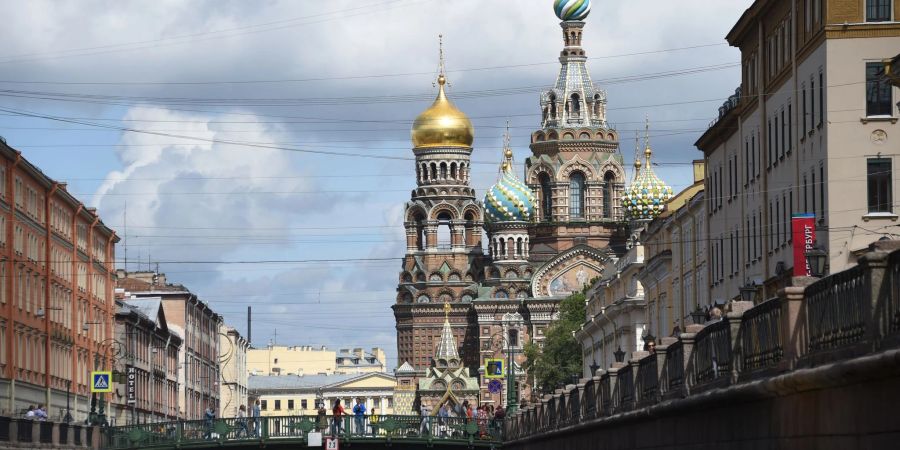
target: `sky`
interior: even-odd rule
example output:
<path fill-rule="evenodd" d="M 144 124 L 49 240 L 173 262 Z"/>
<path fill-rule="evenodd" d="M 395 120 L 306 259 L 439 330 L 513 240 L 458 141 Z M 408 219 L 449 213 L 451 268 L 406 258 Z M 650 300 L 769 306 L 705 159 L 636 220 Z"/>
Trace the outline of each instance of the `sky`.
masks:
<path fill-rule="evenodd" d="M 443 34 L 450 98 L 471 117 L 476 129 L 472 183 L 480 196 L 495 180 L 507 120 L 520 175 L 530 136 L 540 123 L 539 93 L 554 83 L 563 39 L 550 0 L 160 0 L 0 2 L 4 25 L 0 30 L 0 134 L 14 148 L 89 205 L 98 207 L 101 218 L 123 238 L 116 250 L 119 268 L 164 271 L 169 282 L 185 284 L 246 336 L 246 306 L 253 306 L 253 345 L 324 345 L 334 348 L 381 346 L 387 352 L 389 370 L 396 366 L 396 341 L 392 311 L 404 245 L 402 210 L 416 182 L 409 135 L 410 123 L 433 101 L 438 63 L 438 34 Z M 634 156 L 634 135 L 649 118 L 657 173 L 678 191 L 691 183 L 690 161 L 703 156 L 693 145 L 740 82 L 739 54 L 723 38 L 751 0 L 595 1 L 582 38 L 594 84 L 608 92 L 608 119 L 621 135 L 621 152 L 630 164 Z"/>

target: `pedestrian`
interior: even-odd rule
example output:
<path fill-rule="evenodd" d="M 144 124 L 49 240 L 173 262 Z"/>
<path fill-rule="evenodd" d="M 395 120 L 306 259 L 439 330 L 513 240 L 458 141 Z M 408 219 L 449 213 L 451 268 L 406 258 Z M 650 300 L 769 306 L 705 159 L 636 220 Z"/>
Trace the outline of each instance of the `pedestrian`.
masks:
<path fill-rule="evenodd" d="M 431 433 L 431 423 L 430 410 L 427 405 L 423 403 L 420 406 L 420 414 L 421 418 L 420 431 L 420 435 L 424 436 Z"/>
<path fill-rule="evenodd" d="M 249 437 L 249 433 L 247 421 L 247 413 L 245 405 L 241 404 L 239 407 L 236 420 L 238 429 L 236 433 L 236 437 L 238 438 L 242 436 Z"/>
<path fill-rule="evenodd" d="M 318 403 L 317 418 L 317 431 L 322 432 L 327 428 L 327 410 L 324 405 L 324 401 Z"/>
<path fill-rule="evenodd" d="M 49 417 L 49 416 L 44 405 L 40 403 L 35 411 L 35 416 L 38 421 L 46 421 Z"/>
<path fill-rule="evenodd" d="M 256 437 L 260 437 L 260 430 L 261 426 L 260 419 L 261 412 L 260 405 L 260 401 L 257 399 L 251 409 L 250 415 L 251 415 L 253 423 L 253 435 Z"/>
<path fill-rule="evenodd" d="M 35 420 L 36 418 L 36 409 L 34 405 L 29 405 L 27 410 L 25 414 L 25 419 L 31 420 Z"/>
<path fill-rule="evenodd" d="M 487 413 L 487 406 L 479 406 L 477 410 L 477 422 L 481 438 L 485 437 L 487 434 L 487 422 L 488 418 Z"/>
<path fill-rule="evenodd" d="M 377 413 L 377 409 L 373 407 L 370 413 L 369 418 L 369 426 L 372 432 L 372 436 L 375 437 L 378 432 L 377 428 L 379 419 Z"/>
<path fill-rule="evenodd" d="M 450 414 L 450 405 L 446 403 L 442 406 L 441 406 L 438 412 L 439 422 L 439 433 L 440 437 L 446 437 Z"/>
<path fill-rule="evenodd" d="M 206 430 L 205 439 L 212 439 L 213 429 L 213 425 L 215 417 L 215 413 L 213 409 L 211 404 L 209 404 L 205 412 L 205 420 Z"/>
<path fill-rule="evenodd" d="M 355 417 L 355 432 L 360 435 L 365 434 L 365 421 L 366 407 L 364 403 L 358 398 L 353 408 L 353 412 Z"/>
<path fill-rule="evenodd" d="M 342 417 L 345 411 L 341 405 L 341 400 L 336 398 L 334 407 L 332 409 L 332 423 L 331 432 L 332 436 L 337 436 L 342 430 Z"/>

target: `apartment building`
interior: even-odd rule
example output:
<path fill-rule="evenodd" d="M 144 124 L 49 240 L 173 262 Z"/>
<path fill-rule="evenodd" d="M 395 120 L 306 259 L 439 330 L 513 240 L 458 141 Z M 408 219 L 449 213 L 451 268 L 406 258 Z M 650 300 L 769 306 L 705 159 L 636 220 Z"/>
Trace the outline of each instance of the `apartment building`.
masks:
<path fill-rule="evenodd" d="M 897 163 L 897 111 L 892 107 L 900 95 L 883 76 L 884 60 L 892 57 L 900 46 L 900 0 L 757 0 L 745 11 L 726 37 L 730 45 L 740 49 L 743 70 L 741 86 L 719 110 L 718 117 L 696 143 L 706 160 L 706 195 L 708 220 L 702 233 L 709 238 L 707 288 L 714 303 L 738 298 L 741 287 L 757 288 L 756 299 L 770 298 L 792 275 L 805 274 L 806 268 L 795 268 L 794 260 L 807 250 L 791 234 L 791 217 L 806 212 L 815 216 L 816 241 L 829 253 L 829 272 L 837 272 L 855 264 L 857 256 L 870 242 L 897 231 L 896 176 L 893 168 Z"/>

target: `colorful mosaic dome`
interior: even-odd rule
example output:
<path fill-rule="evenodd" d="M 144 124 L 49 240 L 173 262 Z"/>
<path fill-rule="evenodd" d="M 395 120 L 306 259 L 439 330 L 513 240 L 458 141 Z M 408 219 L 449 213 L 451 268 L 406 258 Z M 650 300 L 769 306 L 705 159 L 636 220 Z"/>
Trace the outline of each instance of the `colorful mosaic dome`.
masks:
<path fill-rule="evenodd" d="M 558 18 L 564 21 L 582 21 L 589 15 L 591 7 L 591 0 L 555 0 L 554 5 L 554 10 Z"/>
<path fill-rule="evenodd" d="M 645 150 L 646 161 L 642 166 L 640 160 L 636 160 L 635 165 L 636 175 L 630 187 L 626 189 L 622 202 L 626 217 L 630 220 L 651 220 L 659 215 L 663 210 L 665 204 L 674 194 L 672 188 L 664 183 L 652 170 L 651 159 L 652 152 L 648 144 Z"/>
<path fill-rule="evenodd" d="M 534 220 L 536 200 L 534 193 L 514 175 L 512 167 L 512 152 L 508 147 L 505 151 L 505 160 L 501 166 L 501 173 L 499 181 L 486 192 L 483 202 L 487 222 L 501 222 L 520 221 L 529 222 Z"/>

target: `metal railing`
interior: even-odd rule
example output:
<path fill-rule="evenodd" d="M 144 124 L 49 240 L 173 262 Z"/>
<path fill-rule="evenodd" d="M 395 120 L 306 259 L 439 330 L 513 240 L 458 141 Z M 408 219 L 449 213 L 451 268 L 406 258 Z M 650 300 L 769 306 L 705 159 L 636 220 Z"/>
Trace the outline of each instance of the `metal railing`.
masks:
<path fill-rule="evenodd" d="M 739 360 L 740 365 L 739 369 L 743 373 L 750 373 L 755 371 L 774 367 L 784 357 L 784 348 L 782 340 L 782 301 L 777 297 L 766 301 L 744 312 L 740 327 L 741 345 L 741 354 Z"/>
<path fill-rule="evenodd" d="M 692 372 L 692 380 L 696 385 L 712 382 L 730 373 L 731 359 L 731 339 L 730 328 L 726 320 L 720 320 L 705 327 L 696 334 Z"/>
<path fill-rule="evenodd" d="M 778 296 L 754 306 L 744 302 L 734 303 L 723 319 L 703 325 L 687 325 L 685 332 L 674 338 L 664 338 L 654 354 L 634 353 L 635 361 L 615 364 L 597 378 L 583 379 L 583 390 L 571 389 L 546 396 L 543 401 L 518 411 L 507 419 L 507 439 L 514 440 L 620 414 L 664 402 L 675 401 L 712 389 L 766 378 L 793 370 L 900 347 L 900 250 L 889 253 L 875 246 L 859 258 L 859 265 L 809 284 L 805 279 L 796 279 L 801 284 L 780 290 Z M 567 413 L 564 422 L 558 422 L 558 404 L 571 404 L 570 396 L 579 396 L 581 415 Z"/>
<path fill-rule="evenodd" d="M 326 436 L 336 437 L 341 441 L 395 441 L 426 442 L 445 441 L 489 446 L 501 443 L 504 429 L 502 421 L 486 418 L 472 418 L 396 415 L 358 416 L 309 416 L 297 415 L 166 422 L 113 427 L 104 430 L 104 449 L 172 448 L 190 444 L 194 447 L 207 442 L 211 448 L 218 448 L 226 443 L 239 442 L 295 441 L 305 445 L 310 432 L 318 432 Z"/>
<path fill-rule="evenodd" d="M 850 269 L 819 280 L 806 288 L 806 302 L 808 315 L 809 347 L 810 351 L 827 350 L 861 341 L 866 331 L 866 310 L 871 293 L 868 275 L 862 266 L 858 265 Z"/>

